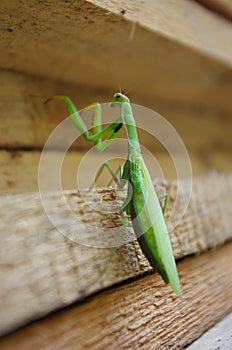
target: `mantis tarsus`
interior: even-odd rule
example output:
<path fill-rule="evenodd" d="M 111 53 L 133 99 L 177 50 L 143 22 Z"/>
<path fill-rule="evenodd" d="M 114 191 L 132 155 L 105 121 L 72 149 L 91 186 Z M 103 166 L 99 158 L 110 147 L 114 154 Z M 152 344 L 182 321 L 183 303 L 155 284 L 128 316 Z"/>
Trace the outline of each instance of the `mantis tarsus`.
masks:
<path fill-rule="evenodd" d="M 66 105 L 68 113 L 74 125 L 82 134 L 86 140 L 94 143 L 96 150 L 100 152 L 104 150 L 121 131 L 125 127 L 128 138 L 128 153 L 127 160 L 122 168 L 121 177 L 119 180 L 108 163 L 104 163 L 96 177 L 98 177 L 104 166 L 107 167 L 117 184 L 122 188 L 127 181 L 127 196 L 120 210 L 121 215 L 125 218 L 125 213 L 131 216 L 132 225 L 139 243 L 143 252 L 153 268 L 159 273 L 165 282 L 170 284 L 176 293 L 180 293 L 180 285 L 174 257 L 169 236 L 162 209 L 147 168 L 142 157 L 135 123 L 129 98 L 119 92 L 114 94 L 111 106 L 121 108 L 121 117 L 119 118 L 102 130 L 101 104 L 97 103 L 91 105 L 94 109 L 94 114 L 92 123 L 91 134 L 88 130 L 78 111 L 72 101 L 66 96 L 54 96 L 47 99 L 45 103 L 52 99 L 59 99 L 64 101 Z"/>

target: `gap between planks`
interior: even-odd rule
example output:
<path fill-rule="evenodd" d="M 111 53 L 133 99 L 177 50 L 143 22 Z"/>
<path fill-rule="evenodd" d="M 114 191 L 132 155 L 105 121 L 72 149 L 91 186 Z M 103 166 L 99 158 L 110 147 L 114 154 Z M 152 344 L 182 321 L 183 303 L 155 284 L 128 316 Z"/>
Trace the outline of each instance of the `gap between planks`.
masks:
<path fill-rule="evenodd" d="M 156 273 L 127 284 L 104 291 L 87 299 L 84 303 L 75 305 L 62 311 L 54 313 L 46 318 L 33 323 L 18 331 L 0 340 L 0 346 L 2 350 L 18 349 L 23 350 L 36 349 L 50 350 L 52 346 L 55 350 L 74 349 L 92 349 L 96 350 L 107 349 L 157 349 L 161 350 L 174 349 L 181 349 L 194 340 L 221 318 L 231 309 L 232 299 L 231 258 L 232 250 L 232 241 L 217 249 L 195 256 L 184 259 L 177 264 L 182 284 L 182 291 L 179 297 L 174 295 L 168 286 L 164 285 Z"/>

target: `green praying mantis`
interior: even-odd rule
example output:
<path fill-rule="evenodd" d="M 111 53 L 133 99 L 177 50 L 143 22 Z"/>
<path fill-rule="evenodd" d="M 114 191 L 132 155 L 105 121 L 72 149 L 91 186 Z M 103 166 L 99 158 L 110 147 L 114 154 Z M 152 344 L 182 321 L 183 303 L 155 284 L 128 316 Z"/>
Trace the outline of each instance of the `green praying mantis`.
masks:
<path fill-rule="evenodd" d="M 126 162 L 121 168 L 120 177 L 112 170 L 109 163 L 104 163 L 97 174 L 95 180 L 99 177 L 104 167 L 109 170 L 113 178 L 120 188 L 124 187 L 127 183 L 127 196 L 120 209 L 121 214 L 125 224 L 127 221 L 126 217 L 129 215 L 132 221 L 132 225 L 138 241 L 143 252 L 153 268 L 160 274 L 166 284 L 170 284 L 175 293 L 180 293 L 180 285 L 175 261 L 167 228 L 164 218 L 164 212 L 166 205 L 165 201 L 163 209 L 156 193 L 149 173 L 142 156 L 135 122 L 129 98 L 120 92 L 114 94 L 110 107 L 117 107 L 121 109 L 121 116 L 102 130 L 102 117 L 101 106 L 98 102 L 91 105 L 94 109 L 93 121 L 90 134 L 86 125 L 77 109 L 69 97 L 65 96 L 53 96 L 48 98 L 45 103 L 53 99 L 64 100 L 69 115 L 74 125 L 81 133 L 86 140 L 94 143 L 95 148 L 99 152 L 103 151 L 125 127 L 128 139 L 128 153 Z"/>

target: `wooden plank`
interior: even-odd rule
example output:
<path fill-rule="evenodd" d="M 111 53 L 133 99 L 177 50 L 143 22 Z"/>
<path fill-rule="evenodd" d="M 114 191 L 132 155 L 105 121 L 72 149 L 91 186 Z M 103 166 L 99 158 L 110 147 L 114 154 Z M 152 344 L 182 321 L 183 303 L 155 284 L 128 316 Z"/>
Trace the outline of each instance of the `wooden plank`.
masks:
<path fill-rule="evenodd" d="M 26 148 L 35 150 L 42 149 L 47 139 L 56 126 L 67 117 L 67 113 L 62 103 L 58 101 L 43 106 L 43 100 L 29 96 L 29 94 L 36 94 L 51 95 L 61 93 L 70 96 L 75 102 L 78 108 L 82 109 L 94 101 L 106 102 L 111 100 L 114 91 L 98 90 L 74 84 L 51 81 L 8 71 L 0 70 L 0 77 L 2 83 L 0 87 L 0 113 L 1 117 L 0 132 L 1 135 L 0 144 L 1 149 L 14 149 L 22 150 Z M 222 153 L 231 151 L 232 146 L 231 133 L 232 121 L 231 116 L 232 106 L 228 113 L 221 110 L 216 110 L 206 107 L 194 106 L 183 99 L 181 103 L 175 103 L 162 98 L 145 96 L 144 92 L 140 95 L 133 93 L 131 100 L 133 103 L 140 104 L 157 112 L 170 122 L 180 135 L 189 151 L 194 150 L 198 152 L 210 153 L 214 153 L 221 149 Z M 147 131 L 146 133 L 140 132 L 140 140 L 142 144 L 156 154 L 163 149 L 159 142 L 151 135 Z M 73 146 L 78 150 L 88 149 L 91 145 L 85 141 L 84 138 L 80 138 Z M 61 147 L 62 139 L 59 139 L 57 143 L 53 146 L 57 148 Z M 107 120 L 107 116 L 105 114 L 102 119 Z"/>
<path fill-rule="evenodd" d="M 4 70 L 0 70 L 0 75 L 2 84 L 0 88 L 1 103 L 0 106 L 0 113 L 2 121 L 0 129 L 1 135 L 1 139 L 0 144 L 1 148 L 18 149 L 42 149 L 47 139 L 51 133 L 59 123 L 66 118 L 66 112 L 64 106 L 60 103 L 52 103 L 45 106 L 43 103 L 44 99 L 36 98 L 29 94 L 49 96 L 60 93 L 65 94 L 73 98 L 78 99 L 78 105 L 80 109 L 98 99 L 103 100 L 103 94 L 92 91 L 79 85 L 54 81 L 47 79 L 42 79 L 27 75 Z M 81 143 L 77 145 L 81 149 Z"/>
<path fill-rule="evenodd" d="M 230 0 L 196 0 L 199 2 L 203 5 L 221 15 L 228 19 L 232 20 L 232 5 Z"/>
<path fill-rule="evenodd" d="M 20 349 L 18 350 L 40 349 L 49 350 L 51 346 L 57 350 L 66 349 L 92 349 L 96 350 L 105 349 L 157 349 L 161 350 L 172 349 L 181 349 L 198 337 L 231 309 L 232 301 L 232 279 L 228 278 L 231 274 L 231 264 L 232 242 L 215 250 L 193 257 L 182 260 L 178 265 L 182 283 L 182 292 L 180 296 L 173 295 L 168 288 L 162 284 L 156 273 L 130 283 L 103 292 L 88 299 L 83 303 L 54 314 L 42 320 L 35 322 L 24 328 L 0 340 L 0 345 L 2 350 Z"/>
<path fill-rule="evenodd" d="M 13 194 L 31 192 L 36 192 L 39 190 L 38 183 L 38 174 L 41 152 L 37 151 L 19 151 L 16 150 L 12 151 L 0 151 L 0 178 L 1 176 L 0 191 L 0 195 L 9 194 Z M 64 190 L 76 188 L 77 186 L 77 174 L 78 168 L 82 159 L 85 155 L 85 152 L 68 152 L 66 157 L 62 166 L 62 187 Z M 47 157 L 49 157 L 50 175 L 53 174 L 54 168 L 58 159 L 62 153 L 58 151 L 48 153 Z M 83 175 L 88 183 L 86 186 L 90 186 L 92 179 L 92 174 L 86 171 Z M 99 161 L 95 154 L 95 156 L 90 157 L 91 164 L 96 166 L 99 165 Z M 107 184 L 108 176 L 107 178 L 103 176 L 100 183 L 103 184 Z M 48 186 L 49 190 L 54 190 L 53 186 L 49 187 L 50 178 L 48 178 Z"/>
<path fill-rule="evenodd" d="M 0 151 L 0 195 L 25 193 L 38 191 L 38 170 L 41 152 L 37 151 L 21 151 L 13 150 L 11 151 Z M 193 176 L 196 177 L 210 174 L 211 173 L 227 174 L 232 173 L 231 154 L 230 148 L 215 149 L 211 147 L 200 150 L 190 150 L 189 154 L 191 162 Z M 61 177 L 63 190 L 73 189 L 77 187 L 77 172 L 81 171 L 82 176 L 85 180 L 85 187 L 88 187 L 92 183 L 93 173 L 94 172 L 82 167 L 81 162 L 86 155 L 86 151 L 71 151 L 66 154 L 65 160 L 62 166 L 62 175 Z M 164 178 L 174 181 L 177 177 L 175 165 L 169 155 L 163 151 L 157 150 L 154 154 L 155 158 L 163 172 Z M 103 160 L 99 154 L 92 153 L 88 155 L 88 161 L 92 169 L 97 169 L 102 164 Z M 58 150 L 48 154 L 50 167 L 50 175 L 54 172 L 53 168 L 61 154 Z M 153 163 L 154 159 L 145 154 L 145 160 L 151 174 L 152 178 L 157 177 L 156 168 Z M 114 152 L 107 152 L 107 160 L 111 159 L 112 166 L 116 169 L 122 162 Z M 104 172 L 98 182 L 98 186 L 102 187 L 106 185 L 110 180 L 107 172 Z M 47 177 L 47 186 L 48 190 L 56 189 L 51 185 L 50 176 Z"/>
<path fill-rule="evenodd" d="M 37 94 L 42 91 L 45 95 L 54 94 L 61 90 L 66 94 L 73 96 L 74 100 L 80 98 L 83 107 L 92 101 L 99 99 L 104 101 L 105 91 L 98 92 L 94 90 L 79 89 L 82 95 L 74 96 L 78 90 L 76 85 L 55 82 L 11 72 L 1 71 L 2 84 L 0 88 L 1 99 L 0 112 L 2 119 L 0 127 L 1 138 L 0 143 L 0 173 L 1 177 L 0 194 L 11 193 L 30 192 L 38 190 L 38 168 L 41 150 L 52 131 L 66 116 L 66 112 L 61 103 L 54 103 L 44 106 L 41 100 L 28 96 L 31 92 Z M 229 114 L 201 109 L 195 109 L 190 106 L 183 106 L 168 104 L 164 101 L 158 100 L 154 101 L 144 97 L 144 105 L 153 106 L 159 113 L 163 114 L 176 129 L 185 143 L 189 153 L 192 164 L 194 176 L 207 175 L 209 171 L 218 171 L 224 173 L 232 172 L 232 165 L 230 161 L 232 142 L 230 129 L 232 121 Z M 155 158 L 151 159 L 147 158 L 147 163 L 152 170 L 154 159 L 159 163 L 166 179 L 176 179 L 176 169 L 168 153 L 153 136 L 140 130 L 140 141 L 145 148 L 152 152 Z M 76 175 L 77 167 L 85 153 L 92 145 L 87 143 L 80 137 L 78 142 L 74 144 L 73 151 L 68 153 L 63 169 L 63 189 L 76 188 Z M 57 150 L 51 154 L 51 167 L 59 153 L 59 148 L 62 143 L 62 138 L 54 146 Z M 101 155 L 95 154 L 89 157 L 91 164 L 98 162 L 100 164 Z M 108 157 L 114 158 L 116 154 L 109 152 Z M 104 186 L 107 182 L 102 179 L 100 185 Z M 87 170 L 85 174 L 87 180 L 90 174 Z M 157 173 L 153 171 L 151 176 L 156 177 Z"/>
<path fill-rule="evenodd" d="M 107 188 L 92 192 L 79 192 L 73 191 L 43 195 L 43 203 L 47 204 L 45 213 L 41 203 L 40 194 L 33 194 L 2 197 L 0 203 L 1 220 L 0 225 L 1 238 L 0 255 L 1 277 L 0 285 L 1 333 L 6 333 L 32 320 L 43 316 L 52 311 L 70 304 L 100 290 L 133 277 L 141 275 L 152 269 L 141 252 L 130 225 L 127 229 L 122 245 L 117 249 L 109 265 L 109 257 L 112 252 L 112 248 L 122 228 L 122 222 L 119 213 L 119 208 L 125 195 L 125 191 L 117 193 L 112 189 Z M 195 179 L 192 187 L 191 200 L 187 208 L 182 205 L 188 203 L 190 179 L 180 182 L 157 183 L 156 188 L 159 193 L 167 192 L 169 196 L 168 207 L 165 215 L 169 226 L 175 226 L 170 235 L 176 259 L 199 252 L 223 243 L 231 238 L 231 207 L 230 203 L 231 195 L 232 175 Z M 220 273 L 216 273 L 210 264 L 205 267 L 210 270 L 215 281 L 220 280 L 221 266 L 217 260 L 216 264 L 220 267 Z M 185 284 L 189 282 L 188 273 L 180 278 L 185 294 Z M 165 287 L 162 281 L 158 276 L 159 284 L 163 286 L 159 292 L 162 298 L 162 290 L 171 290 Z M 103 275 L 102 270 L 108 260 L 108 267 Z M 202 278 L 200 284 L 208 278 L 201 273 Z M 172 217 L 174 208 L 177 209 Z M 199 268 L 195 273 L 199 274 Z M 210 293 L 207 285 L 206 290 Z M 200 299 L 201 294 L 198 289 Z"/>
<path fill-rule="evenodd" d="M 74 2 L 64 2 L 55 4 L 48 0 L 41 2 L 29 0 L 21 7 L 16 0 L 9 1 L 3 0 L 0 6 L 2 17 L 0 27 L 2 34 L 2 48 L 0 62 L 0 67 L 52 79 L 69 81 L 77 84 L 115 91 L 118 80 L 124 90 L 142 81 L 137 88 L 138 95 L 156 96 L 170 101 L 191 103 L 195 105 L 208 106 L 228 112 L 231 108 L 230 94 L 232 83 L 232 47 L 231 42 L 232 28 L 229 22 L 207 10 L 194 1 L 174 0 L 167 3 L 162 0 L 151 0 L 143 2 L 136 0 L 125 0 L 118 3 L 110 0 L 98 1 L 79 1 L 77 6 Z"/>

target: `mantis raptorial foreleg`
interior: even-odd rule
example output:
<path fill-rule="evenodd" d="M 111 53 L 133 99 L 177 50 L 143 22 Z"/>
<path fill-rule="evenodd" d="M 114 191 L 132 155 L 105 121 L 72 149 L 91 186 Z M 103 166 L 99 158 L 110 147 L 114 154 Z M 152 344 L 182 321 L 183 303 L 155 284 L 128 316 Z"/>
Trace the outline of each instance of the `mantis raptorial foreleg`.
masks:
<path fill-rule="evenodd" d="M 66 105 L 68 113 L 74 125 L 82 134 L 85 139 L 89 141 L 93 142 L 95 147 L 98 152 L 102 152 L 115 138 L 118 134 L 124 127 L 121 121 L 121 118 L 119 118 L 114 122 L 102 130 L 102 117 L 101 104 L 97 103 L 92 104 L 86 108 L 93 108 L 94 112 L 91 129 L 91 135 L 80 114 L 71 100 L 71 99 L 65 96 L 54 96 L 47 99 L 44 103 L 46 103 L 52 99 L 56 99 L 63 100 Z M 103 137 L 106 137 L 106 139 L 102 140 Z"/>

